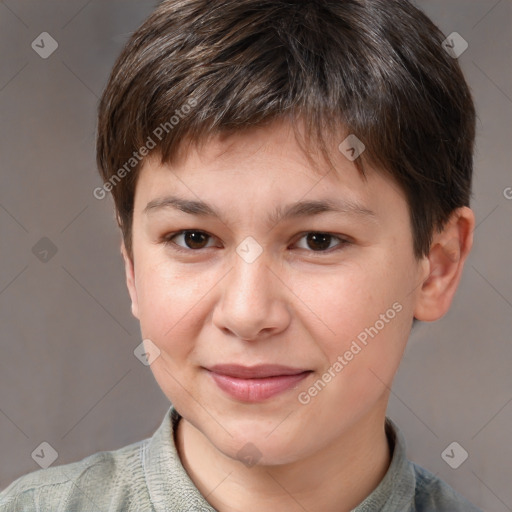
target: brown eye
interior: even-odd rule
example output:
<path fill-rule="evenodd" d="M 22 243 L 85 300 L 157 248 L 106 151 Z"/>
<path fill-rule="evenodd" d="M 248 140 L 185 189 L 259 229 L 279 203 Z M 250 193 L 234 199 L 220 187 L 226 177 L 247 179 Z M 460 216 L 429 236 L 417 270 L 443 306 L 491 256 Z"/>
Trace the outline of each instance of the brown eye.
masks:
<path fill-rule="evenodd" d="M 331 242 L 332 236 L 328 234 L 322 233 L 311 233 L 307 235 L 307 243 L 310 248 L 314 250 L 325 250 L 329 248 Z"/>
<path fill-rule="evenodd" d="M 298 244 L 300 248 L 308 250 L 310 252 L 325 252 L 329 249 L 336 247 L 341 248 L 349 243 L 347 240 L 331 234 L 322 232 L 309 232 L 301 237 Z M 300 243 L 303 239 L 305 242 Z"/>
<path fill-rule="evenodd" d="M 196 249 L 203 248 L 206 244 L 208 237 L 205 233 L 192 231 L 190 232 L 184 232 L 184 240 L 186 244 L 189 248 Z"/>
<path fill-rule="evenodd" d="M 208 247 L 208 242 L 212 237 L 206 233 L 201 231 L 182 231 L 171 236 L 165 237 L 165 244 L 178 246 L 179 249 L 189 250 L 197 250 L 202 249 Z M 179 244 L 176 240 L 180 240 Z"/>

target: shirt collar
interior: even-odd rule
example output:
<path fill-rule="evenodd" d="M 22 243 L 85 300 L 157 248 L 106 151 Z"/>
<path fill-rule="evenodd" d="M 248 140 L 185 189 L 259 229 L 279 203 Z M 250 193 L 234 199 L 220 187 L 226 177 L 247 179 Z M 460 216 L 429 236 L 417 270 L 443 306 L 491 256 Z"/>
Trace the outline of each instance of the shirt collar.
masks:
<path fill-rule="evenodd" d="M 147 444 L 142 445 L 142 465 L 151 502 L 155 512 L 181 512 L 185 510 L 191 510 L 203 512 L 216 512 L 214 508 L 206 501 L 189 477 L 181 462 L 176 448 L 174 435 L 181 416 L 172 405 L 167 412 L 162 423 Z"/>
<path fill-rule="evenodd" d="M 415 473 L 411 465 L 406 456 L 406 450 L 405 439 L 402 433 L 397 426 L 390 418 L 386 418 L 385 429 L 392 451 L 391 461 L 388 469 L 382 480 L 370 495 L 359 505 L 351 512 L 368 512 L 378 510 L 382 512 L 399 512 L 410 510 L 410 506 L 414 499 L 416 483 Z"/>
<path fill-rule="evenodd" d="M 189 477 L 181 462 L 176 447 L 174 434 L 181 416 L 172 405 L 167 412 L 162 423 L 151 438 L 141 446 L 142 465 L 150 498 L 155 512 L 176 512 L 186 510 L 194 510 L 204 512 L 216 512 L 199 491 Z M 405 440 L 397 425 L 386 417 L 385 429 L 392 451 L 390 466 L 382 480 L 370 495 L 351 512 L 368 512 L 378 510 L 382 512 L 400 512 L 408 510 L 414 498 L 416 481 L 414 471 L 406 457 Z"/>

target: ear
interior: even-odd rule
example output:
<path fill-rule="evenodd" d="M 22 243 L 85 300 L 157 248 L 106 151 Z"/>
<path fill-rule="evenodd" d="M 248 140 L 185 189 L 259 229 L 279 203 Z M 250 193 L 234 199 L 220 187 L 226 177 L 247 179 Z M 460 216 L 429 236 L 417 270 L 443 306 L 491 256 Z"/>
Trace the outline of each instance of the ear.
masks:
<path fill-rule="evenodd" d="M 135 278 L 134 263 L 129 256 L 123 241 L 121 243 L 121 253 L 123 257 L 125 266 L 126 283 L 129 293 L 131 300 L 131 309 L 133 316 L 139 319 L 138 302 L 137 292 L 135 284 Z"/>
<path fill-rule="evenodd" d="M 475 219 L 473 211 L 467 207 L 461 207 L 453 212 L 442 231 L 434 234 L 429 255 L 425 257 L 428 261 L 428 275 L 423 282 L 417 297 L 414 313 L 416 319 L 428 322 L 437 320 L 446 314 L 451 304 L 460 280 L 464 264 L 472 247 L 473 241 L 473 233 L 475 226 Z"/>

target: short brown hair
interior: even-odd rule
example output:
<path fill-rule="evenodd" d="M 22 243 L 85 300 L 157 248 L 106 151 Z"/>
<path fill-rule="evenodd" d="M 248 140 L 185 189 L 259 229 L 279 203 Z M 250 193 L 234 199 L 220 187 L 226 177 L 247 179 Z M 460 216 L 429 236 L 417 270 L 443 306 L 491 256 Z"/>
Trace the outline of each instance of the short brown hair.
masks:
<path fill-rule="evenodd" d="M 475 125 L 474 103 L 458 62 L 442 48 L 443 34 L 424 13 L 405 0 L 164 0 L 132 36 L 116 62 L 100 102 L 97 141 L 97 161 L 101 177 L 113 195 L 118 221 L 129 256 L 133 258 L 131 235 L 136 178 L 146 154 L 159 154 L 162 163 L 171 163 L 187 139 L 197 144 L 215 134 L 227 134 L 285 118 L 306 120 L 307 138 L 326 150 L 324 134 L 338 134 L 340 124 L 364 143 L 367 150 L 355 161 L 364 176 L 363 164 L 367 162 L 385 170 L 402 187 L 408 201 L 416 258 L 428 254 L 434 230 L 441 229 L 455 208 L 470 205 Z"/>

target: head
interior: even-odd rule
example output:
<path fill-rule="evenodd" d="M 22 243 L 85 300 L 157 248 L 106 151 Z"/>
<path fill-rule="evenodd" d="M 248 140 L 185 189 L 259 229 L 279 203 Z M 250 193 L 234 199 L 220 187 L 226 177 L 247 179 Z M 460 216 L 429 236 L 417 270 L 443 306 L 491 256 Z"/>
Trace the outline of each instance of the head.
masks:
<path fill-rule="evenodd" d="M 444 316 L 452 301 L 471 242 L 474 218 L 470 209 L 475 113 L 469 90 L 457 62 L 442 49 L 443 34 L 413 5 L 403 0 L 366 0 L 293 2 L 282 0 L 165 0 L 131 38 L 116 63 L 100 104 L 97 149 L 98 166 L 105 185 L 97 194 L 113 193 L 133 314 L 140 320 L 142 337 L 153 341 L 162 354 L 151 366 L 156 379 L 176 408 L 223 452 L 233 457 L 247 440 L 258 445 L 268 463 L 278 463 L 309 454 L 368 416 L 385 412 L 388 388 L 396 371 L 414 319 L 432 321 Z M 274 363 L 311 371 L 293 390 L 255 404 L 233 399 L 214 386 L 207 368 L 224 363 L 251 365 Z M 285 409 L 295 413 L 271 436 L 267 436 Z M 308 201 L 294 216 L 280 216 L 291 204 Z M 306 440 L 301 437 L 304 428 L 323 434 Z"/>

